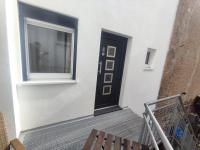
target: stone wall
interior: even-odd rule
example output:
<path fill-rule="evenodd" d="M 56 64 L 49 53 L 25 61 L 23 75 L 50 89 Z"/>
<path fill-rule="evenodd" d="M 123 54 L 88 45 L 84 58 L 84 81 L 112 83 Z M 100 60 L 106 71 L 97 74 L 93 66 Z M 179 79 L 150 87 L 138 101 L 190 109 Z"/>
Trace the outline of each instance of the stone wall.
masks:
<path fill-rule="evenodd" d="M 196 95 L 200 94 L 200 0 L 180 0 L 178 8 L 172 36 L 170 45 L 169 50 L 166 61 L 160 88 L 159 97 L 163 97 L 172 95 L 183 92 L 186 92 L 187 94 L 184 99 L 188 102 L 192 102 L 192 101 Z"/>

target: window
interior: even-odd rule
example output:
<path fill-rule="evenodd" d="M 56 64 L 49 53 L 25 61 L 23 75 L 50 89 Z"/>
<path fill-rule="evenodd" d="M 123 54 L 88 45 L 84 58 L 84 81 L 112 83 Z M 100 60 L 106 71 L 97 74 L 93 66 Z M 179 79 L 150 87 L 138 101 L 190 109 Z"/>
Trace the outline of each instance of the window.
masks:
<path fill-rule="evenodd" d="M 116 51 L 116 47 L 110 46 L 108 46 L 107 49 L 107 57 L 110 57 L 115 58 Z"/>
<path fill-rule="evenodd" d="M 145 64 L 145 68 L 148 69 L 152 69 L 153 65 L 154 58 L 156 50 L 151 48 L 148 48 L 146 55 Z"/>
<path fill-rule="evenodd" d="M 110 95 L 111 94 L 112 86 L 110 85 L 104 85 L 103 87 L 103 91 L 102 95 Z"/>
<path fill-rule="evenodd" d="M 104 83 L 112 83 L 113 77 L 113 73 L 104 73 Z"/>
<path fill-rule="evenodd" d="M 22 71 L 23 79 L 24 81 L 31 80 L 67 79 L 71 79 L 75 80 L 76 74 L 76 59 L 77 41 L 78 19 L 47 10 L 19 2 L 19 15 L 21 47 Z"/>
<path fill-rule="evenodd" d="M 115 61 L 113 60 L 106 60 L 105 70 L 108 71 L 113 71 L 114 69 L 114 65 Z"/>
<path fill-rule="evenodd" d="M 74 35 L 74 31 L 73 29 L 57 25 L 41 21 L 36 20 L 34 19 L 26 18 L 25 21 L 25 30 L 26 56 L 27 54 L 26 59 L 28 66 L 27 65 L 27 70 L 28 78 L 31 79 L 54 78 L 72 78 L 73 66 L 73 47 Z"/>

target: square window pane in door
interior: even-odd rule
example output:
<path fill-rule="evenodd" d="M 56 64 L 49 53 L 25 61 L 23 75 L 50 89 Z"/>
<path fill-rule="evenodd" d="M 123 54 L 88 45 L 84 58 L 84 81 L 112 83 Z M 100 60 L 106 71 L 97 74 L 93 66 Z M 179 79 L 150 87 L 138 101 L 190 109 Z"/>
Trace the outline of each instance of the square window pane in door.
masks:
<path fill-rule="evenodd" d="M 113 71 L 114 69 L 114 65 L 115 61 L 113 60 L 106 60 L 105 69 L 107 71 Z"/>
<path fill-rule="evenodd" d="M 107 46 L 107 57 L 111 57 L 114 58 L 116 53 L 116 47 L 112 46 Z"/>
<path fill-rule="evenodd" d="M 105 73 L 104 76 L 104 83 L 112 83 L 113 77 L 113 73 Z"/>
<path fill-rule="evenodd" d="M 110 85 L 104 85 L 103 87 L 103 91 L 102 95 L 110 95 L 111 94 L 112 86 Z"/>
<path fill-rule="evenodd" d="M 29 24 L 27 24 L 27 30 L 29 61 L 29 65 L 30 73 L 71 73 L 71 64 L 72 34 L 70 33 L 64 32 L 51 29 L 37 26 Z"/>

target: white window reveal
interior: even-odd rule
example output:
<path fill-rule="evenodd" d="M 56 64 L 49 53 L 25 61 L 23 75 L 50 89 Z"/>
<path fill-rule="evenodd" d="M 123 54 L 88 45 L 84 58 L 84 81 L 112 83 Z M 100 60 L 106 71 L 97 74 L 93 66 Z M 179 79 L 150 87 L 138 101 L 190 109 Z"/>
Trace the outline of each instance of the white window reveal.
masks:
<path fill-rule="evenodd" d="M 155 57 L 156 49 L 148 48 L 146 55 L 145 64 L 145 69 L 148 70 L 148 69 L 151 70 L 153 69 L 154 61 Z"/>
<path fill-rule="evenodd" d="M 74 37 L 74 29 L 42 21 L 37 20 L 35 19 L 25 18 L 24 28 L 25 34 L 25 41 L 26 57 L 27 71 L 27 75 L 29 80 L 40 79 L 61 79 L 65 78 L 68 79 L 72 79 L 73 71 Z"/>

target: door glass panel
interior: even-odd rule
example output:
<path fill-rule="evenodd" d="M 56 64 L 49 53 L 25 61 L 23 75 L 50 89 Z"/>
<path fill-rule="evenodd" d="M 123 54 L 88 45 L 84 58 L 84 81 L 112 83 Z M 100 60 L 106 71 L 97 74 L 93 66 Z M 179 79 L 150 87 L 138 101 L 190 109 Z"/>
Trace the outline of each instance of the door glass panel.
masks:
<path fill-rule="evenodd" d="M 105 73 L 104 76 L 104 83 L 112 83 L 113 77 L 113 73 Z"/>
<path fill-rule="evenodd" d="M 110 85 L 106 85 L 104 86 L 103 87 L 103 94 L 101 95 L 110 95 L 111 94 L 111 90 L 112 86 Z"/>
<path fill-rule="evenodd" d="M 112 46 L 107 46 L 107 57 L 111 57 L 114 58 L 116 53 L 116 47 Z"/>
<path fill-rule="evenodd" d="M 114 69 L 114 60 L 106 60 L 105 70 L 109 71 L 113 71 Z"/>

